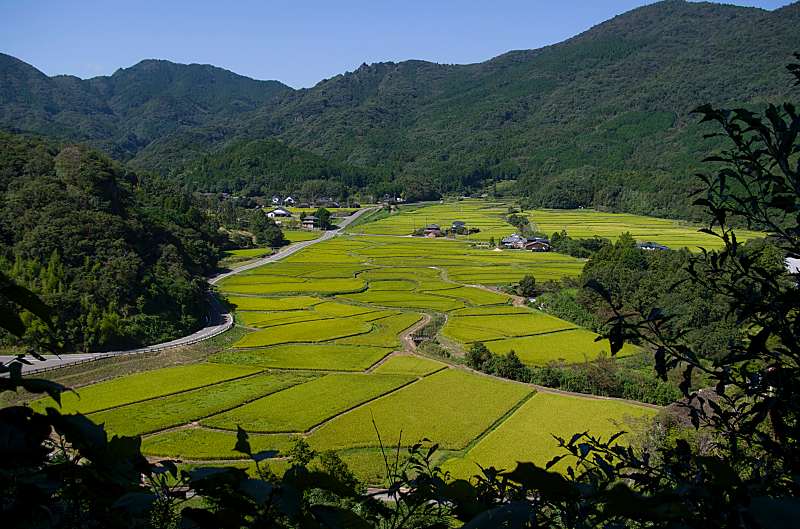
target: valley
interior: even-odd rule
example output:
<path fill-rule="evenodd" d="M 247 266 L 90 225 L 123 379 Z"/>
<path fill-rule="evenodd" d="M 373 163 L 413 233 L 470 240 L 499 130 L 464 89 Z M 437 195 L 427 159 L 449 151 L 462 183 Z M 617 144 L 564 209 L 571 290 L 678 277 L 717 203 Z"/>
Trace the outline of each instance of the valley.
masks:
<path fill-rule="evenodd" d="M 550 435 L 568 436 L 589 426 L 596 434 L 609 435 L 620 429 L 632 430 L 659 410 L 657 406 L 562 392 L 483 374 L 464 366 L 463 353 L 478 341 L 502 356 L 513 349 L 525 365 L 542 366 L 552 362 L 582 363 L 609 353 L 608 341 L 597 341 L 595 333 L 520 303 L 497 288 L 531 274 L 541 281 L 579 275 L 584 261 L 555 253 L 489 249 L 484 243 L 488 236 L 504 237 L 515 230 L 503 219 L 509 204 L 472 200 L 410 208 L 372 222 L 367 219 L 342 233 L 265 264 L 254 262 L 238 273 L 221 277 L 216 286 L 233 308 L 240 339 L 199 363 L 144 372 L 77 389 L 81 399 L 66 398 L 64 411 L 76 410 L 105 425 L 111 434 L 144 436 L 143 451 L 152 458 L 173 457 L 191 465 L 204 460 L 248 465 L 243 455 L 232 451 L 238 426 L 247 431 L 258 450 L 272 455 L 263 461 L 278 470 L 285 464 L 284 453 L 296 437 L 303 437 L 317 450 L 336 450 L 362 480 L 375 485 L 383 484 L 381 442 L 386 447 L 409 444 L 425 436 L 441 444 L 440 462 L 457 477 L 469 477 L 479 469 L 475 464 L 509 467 L 515 458 L 543 464 L 560 451 Z M 591 212 L 531 212 L 524 213 L 551 226 L 583 226 L 583 235 L 611 235 L 609 215 Z M 708 240 L 688 226 L 636 216 L 616 229 L 640 226 L 644 235 L 660 240 L 687 240 L 699 245 Z M 397 237 L 423 219 L 442 222 L 456 217 L 481 230 L 476 235 L 441 238 Z M 418 349 L 413 336 L 431 334 L 447 347 L 446 357 Z M 492 447 L 518 435 L 533 436 L 538 442 L 516 444 L 514 454 Z M 617 356 L 643 354 L 632 346 L 626 346 Z M 47 401 L 33 403 L 39 410 Z"/>

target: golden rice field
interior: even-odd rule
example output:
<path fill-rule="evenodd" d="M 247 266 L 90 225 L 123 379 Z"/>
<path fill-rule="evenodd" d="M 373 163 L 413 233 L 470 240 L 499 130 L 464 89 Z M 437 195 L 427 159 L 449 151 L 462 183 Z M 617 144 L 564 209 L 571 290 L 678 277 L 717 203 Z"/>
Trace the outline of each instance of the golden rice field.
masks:
<path fill-rule="evenodd" d="M 488 287 L 511 283 L 530 273 L 540 280 L 579 275 L 584 262 L 563 255 L 481 249 L 461 240 L 434 240 L 391 236 L 391 229 L 398 234 L 420 220 L 434 222 L 461 220 L 482 226 L 481 236 L 502 236 L 508 232 L 502 203 L 465 202 L 432 206 L 397 215 L 358 227 L 359 231 L 381 235 L 344 235 L 314 245 L 282 260 L 224 279 L 217 287 L 235 310 L 236 324 L 245 332 L 240 340 L 201 363 L 134 374 L 80 388 L 78 396 L 66 395 L 64 407 L 106 423 L 112 434 L 144 434 L 143 449 L 150 456 L 179 458 L 189 464 L 205 460 L 235 461 L 245 456 L 233 450 L 238 424 L 251 432 L 250 443 L 275 461 L 271 468 L 282 469 L 282 458 L 296 436 L 304 437 L 316 449 L 337 451 L 359 476 L 371 482 L 380 482 L 383 462 L 377 446 L 397 444 L 408 445 L 426 436 L 443 446 L 442 463 L 458 477 L 476 473 L 476 464 L 509 467 L 518 459 L 542 462 L 560 453 L 552 438 L 590 429 L 605 436 L 653 414 L 654 409 L 625 402 L 536 392 L 533 386 L 477 374 L 445 360 L 418 356 L 403 337 L 438 314 L 446 318 L 439 335 L 457 355 L 478 340 L 500 355 L 513 349 L 527 364 L 539 364 L 554 360 L 581 362 L 607 351 L 607 342 L 595 342 L 596 335 L 575 325 L 524 306 L 512 306 L 512 298 Z M 55 404 L 44 399 L 32 404 L 39 407 Z"/>

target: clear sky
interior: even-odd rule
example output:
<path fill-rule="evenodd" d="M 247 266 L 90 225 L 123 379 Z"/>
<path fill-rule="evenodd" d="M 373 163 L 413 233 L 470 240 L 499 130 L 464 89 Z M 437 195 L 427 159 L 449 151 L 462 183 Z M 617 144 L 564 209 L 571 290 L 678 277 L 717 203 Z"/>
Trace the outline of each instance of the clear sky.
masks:
<path fill-rule="evenodd" d="M 130 66 L 145 58 L 159 58 L 185 63 L 210 63 L 256 79 L 276 79 L 296 88 L 311 86 L 322 79 L 357 68 L 362 63 L 419 59 L 443 63 L 477 63 L 512 49 L 531 49 L 559 42 L 620 13 L 651 2 L 644 0 L 437 0 L 124 0 L 0 0 L 0 50 L 30 63 L 49 75 L 70 74 L 85 78 L 113 73 L 117 68 Z M 787 0 L 735 0 L 727 3 L 773 9 L 792 2 Z"/>

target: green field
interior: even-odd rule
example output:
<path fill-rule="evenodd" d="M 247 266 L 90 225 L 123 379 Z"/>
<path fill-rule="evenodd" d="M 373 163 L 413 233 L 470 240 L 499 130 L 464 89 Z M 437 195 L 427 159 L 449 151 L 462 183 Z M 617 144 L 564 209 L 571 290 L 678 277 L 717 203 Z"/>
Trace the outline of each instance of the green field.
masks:
<path fill-rule="evenodd" d="M 475 200 L 464 200 L 418 208 L 414 207 L 410 208 L 401 207 L 398 213 L 371 223 L 362 224 L 352 229 L 353 233 L 377 234 L 386 235 L 409 235 L 416 229 L 421 228 L 429 224 L 437 224 L 443 228 L 449 228 L 453 221 L 459 220 L 465 222 L 468 227 L 479 228 L 480 232 L 468 238 L 478 240 L 487 240 L 491 237 L 501 238 L 513 232 L 515 228 L 505 222 L 504 217 L 507 211 L 507 205 L 500 203 Z"/>
<path fill-rule="evenodd" d="M 142 450 L 147 455 L 166 457 L 177 457 L 193 460 L 226 459 L 245 459 L 246 455 L 233 450 L 237 440 L 235 432 L 231 432 L 194 427 L 175 430 L 148 437 L 144 440 Z M 285 434 L 249 434 L 249 440 L 253 453 L 268 451 L 286 452 L 293 444 L 292 436 Z"/>
<path fill-rule="evenodd" d="M 297 310 L 306 308 L 322 302 L 322 299 L 306 296 L 300 296 L 281 298 L 248 297 L 228 296 L 227 301 L 240 311 L 278 311 Z"/>
<path fill-rule="evenodd" d="M 396 444 L 401 431 L 405 445 L 426 437 L 434 439 L 446 448 L 461 449 L 490 426 L 533 390 L 529 386 L 472 374 L 459 370 L 449 369 L 431 375 L 402 389 L 334 419 L 313 433 L 309 438 L 312 446 L 322 449 L 339 449 L 353 447 L 378 446 L 378 440 L 372 423 L 373 417 L 384 443 Z"/>
<path fill-rule="evenodd" d="M 333 373 L 273 394 L 202 421 L 202 425 L 235 431 L 238 425 L 248 431 L 267 433 L 296 432 L 303 432 L 325 420 L 353 407 L 390 392 L 412 381 L 413 377 L 398 375 L 378 375 Z"/>
<path fill-rule="evenodd" d="M 367 333 L 372 329 L 372 324 L 354 321 L 350 319 L 326 319 L 293 323 L 289 323 L 265 330 L 251 333 L 246 335 L 233 346 L 238 348 L 261 347 L 287 343 L 320 342 Z"/>
<path fill-rule="evenodd" d="M 415 353 L 402 336 L 424 319 L 445 324 L 432 328 L 456 357 L 478 340 L 500 355 L 513 349 L 525 363 L 536 365 L 555 360 L 582 362 L 607 352 L 607 342 L 595 342 L 596 334 L 531 308 L 511 305 L 511 297 L 488 288 L 512 283 L 531 273 L 538 281 L 578 276 L 585 262 L 561 254 L 490 250 L 463 238 L 455 240 L 394 237 L 421 220 L 446 224 L 458 219 L 482 228 L 477 238 L 500 237 L 514 231 L 503 219 L 507 204 L 467 201 L 411 209 L 357 226 L 353 231 L 373 234 L 336 236 L 275 262 L 227 278 L 218 285 L 233 307 L 242 338 L 199 363 L 124 376 L 79 389 L 80 397 L 65 395 L 65 411 L 87 413 L 117 435 L 146 434 L 143 447 L 148 455 L 194 460 L 241 460 L 245 456 L 233 451 L 237 425 L 247 429 L 255 451 L 285 452 L 295 435 L 305 436 L 316 449 L 338 451 L 358 475 L 371 482 L 381 482 L 383 463 L 375 427 L 386 445 L 395 444 L 401 434 L 404 447 L 426 437 L 443 446 L 443 463 L 459 475 L 473 474 L 475 461 L 507 466 L 520 459 L 541 461 L 555 454 L 550 432 L 570 434 L 592 428 L 606 435 L 624 415 L 649 415 L 653 410 L 615 401 L 535 393 L 533 386 L 477 374 Z M 653 225 L 678 237 L 674 222 L 655 219 Z M 599 231 L 602 221 L 592 227 L 575 211 L 571 223 Z M 32 404 L 40 408 L 52 403 L 42 399 Z"/>
<path fill-rule="evenodd" d="M 687 247 L 694 252 L 701 247 L 712 249 L 722 247 L 720 239 L 698 231 L 701 226 L 691 225 L 680 221 L 629 214 L 600 212 L 584 209 L 586 210 L 534 210 L 525 212 L 531 222 L 541 231 L 549 235 L 564 229 L 572 238 L 587 238 L 597 236 L 614 240 L 623 233 L 628 232 L 639 242 L 652 241 L 676 249 Z M 741 241 L 762 236 L 756 232 L 745 230 L 737 230 L 736 235 Z"/>
<path fill-rule="evenodd" d="M 88 413 L 197 388 L 258 373 L 260 369 L 250 366 L 220 365 L 208 363 L 201 363 L 191 365 L 166 368 L 134 374 L 79 389 L 74 392 L 63 393 L 61 400 L 61 412 L 66 413 Z M 33 401 L 32 407 L 40 410 L 48 406 L 58 406 L 49 398 Z"/>
<path fill-rule="evenodd" d="M 547 235 L 564 230 L 574 238 L 606 237 L 614 240 L 623 233 L 628 232 L 638 241 L 653 241 L 676 249 L 684 247 L 696 250 L 700 247 L 721 248 L 721 240 L 698 231 L 700 227 L 678 221 L 630 214 L 608 213 L 584 209 L 580 210 L 531 210 L 522 212 L 531 222 L 534 229 Z M 515 232 L 516 228 L 505 222 L 509 203 L 469 199 L 422 207 L 400 208 L 398 212 L 370 223 L 361 224 L 353 228 L 351 232 L 378 235 L 410 235 L 414 230 L 429 224 L 439 224 L 443 229 L 450 227 L 453 221 L 460 220 L 482 231 L 474 235 L 457 237 L 470 240 L 500 239 Z M 741 240 L 761 236 L 757 233 L 743 230 L 736 233 Z"/>
<path fill-rule="evenodd" d="M 657 412 L 653 409 L 620 401 L 538 393 L 526 402 L 498 427 L 484 437 L 461 458 L 456 458 L 446 462 L 443 469 L 451 471 L 457 477 L 469 477 L 479 472 L 477 464 L 512 470 L 517 461 L 532 461 L 542 466 L 555 456 L 564 453 L 552 436 L 556 435 L 569 439 L 573 434 L 588 431 L 597 436 L 607 437 L 621 430 L 631 431 L 637 420 L 652 416 Z M 563 460 L 556 468 L 566 468 Z"/>
<path fill-rule="evenodd" d="M 287 229 L 283 231 L 285 239 L 292 243 L 301 242 L 315 239 L 319 237 L 323 233 L 319 231 L 303 230 L 295 230 Z"/>
<path fill-rule="evenodd" d="M 426 375 L 444 368 L 447 365 L 437 361 L 422 357 L 409 355 L 395 355 L 388 359 L 374 370 L 373 373 L 390 374 Z"/>
<path fill-rule="evenodd" d="M 538 365 L 545 364 L 552 361 L 562 360 L 568 363 L 576 363 L 593 360 L 602 354 L 610 357 L 610 348 L 608 340 L 595 341 L 599 335 L 584 329 L 573 329 L 569 330 L 524 337 L 484 342 L 489 350 L 497 354 L 506 354 L 513 349 L 525 364 Z M 617 357 L 627 356 L 637 352 L 637 347 L 626 343 L 622 350 L 617 353 Z"/>
<path fill-rule="evenodd" d="M 119 435 L 133 435 L 153 432 L 189 423 L 227 410 L 258 398 L 313 379 L 313 375 L 295 372 L 259 375 L 235 380 L 180 393 L 173 395 L 131 404 L 91 414 L 91 419 L 99 423 L 105 423 L 110 430 Z"/>
<path fill-rule="evenodd" d="M 448 320 L 442 331 L 444 335 L 454 340 L 467 343 L 500 339 L 506 337 L 526 336 L 553 332 L 577 327 L 574 325 L 561 319 L 530 309 L 525 313 L 519 313 L 469 316 L 451 316 Z"/>
<path fill-rule="evenodd" d="M 318 344 L 300 344 L 280 345 L 266 348 L 249 350 L 227 350 L 213 356 L 212 360 L 216 362 L 257 366 L 266 368 L 352 371 L 361 371 L 368 368 L 380 360 L 392 351 L 392 347 L 382 347 L 349 345 L 333 343 L 322 343 Z"/>

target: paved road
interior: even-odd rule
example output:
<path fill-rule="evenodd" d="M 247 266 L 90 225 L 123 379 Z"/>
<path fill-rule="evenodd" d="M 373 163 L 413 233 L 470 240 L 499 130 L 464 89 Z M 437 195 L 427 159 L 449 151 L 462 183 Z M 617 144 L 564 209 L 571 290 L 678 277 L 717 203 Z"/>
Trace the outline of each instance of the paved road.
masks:
<path fill-rule="evenodd" d="M 201 329 L 189 335 L 171 341 L 136 349 L 98 353 L 79 353 L 60 356 L 46 355 L 44 361 L 37 361 L 31 358 L 31 365 L 23 364 L 22 372 L 30 374 L 45 371 L 69 365 L 75 365 L 110 357 L 145 353 L 194 344 L 211 338 L 228 330 L 233 326 L 234 321 L 232 313 L 223 313 L 220 305 L 216 298 L 211 297 L 211 310 L 205 326 Z M 213 285 L 230 276 L 270 263 L 278 261 L 312 245 L 328 240 L 341 233 L 343 229 L 359 217 L 375 208 L 365 208 L 339 220 L 338 229 L 327 231 L 319 238 L 289 245 L 270 255 L 209 279 L 209 284 Z M 13 360 L 14 356 L 0 355 L 0 362 L 5 363 Z"/>

